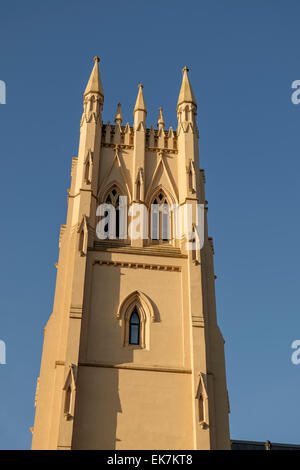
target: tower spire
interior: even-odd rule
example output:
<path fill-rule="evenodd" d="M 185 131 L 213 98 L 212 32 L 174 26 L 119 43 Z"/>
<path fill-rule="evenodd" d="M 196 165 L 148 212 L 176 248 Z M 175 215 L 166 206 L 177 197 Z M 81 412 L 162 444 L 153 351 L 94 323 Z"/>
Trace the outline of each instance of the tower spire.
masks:
<path fill-rule="evenodd" d="M 134 113 L 137 111 L 142 111 L 146 113 L 147 115 L 147 111 L 144 99 L 143 92 L 143 85 L 141 84 L 138 85 L 139 89 L 139 90 L 136 102 L 134 109 Z"/>
<path fill-rule="evenodd" d="M 104 95 L 102 83 L 100 74 L 99 69 L 99 65 L 100 60 L 98 56 L 94 57 L 94 65 L 87 85 L 85 90 L 84 95 L 85 96 L 90 93 L 94 93 L 99 94 L 102 98 L 103 101 L 104 99 Z"/>
<path fill-rule="evenodd" d="M 189 68 L 186 65 L 183 69 L 183 74 L 182 83 L 181 87 L 177 104 L 177 107 L 181 105 L 183 103 L 191 103 L 195 105 L 197 107 L 196 99 L 195 98 L 191 85 L 188 75 Z"/>

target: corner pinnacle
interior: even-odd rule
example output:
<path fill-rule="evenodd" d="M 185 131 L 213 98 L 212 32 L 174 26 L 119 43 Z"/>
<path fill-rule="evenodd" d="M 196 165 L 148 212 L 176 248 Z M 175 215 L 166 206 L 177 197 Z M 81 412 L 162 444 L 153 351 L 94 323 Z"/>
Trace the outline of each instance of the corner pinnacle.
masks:
<path fill-rule="evenodd" d="M 186 65 L 183 69 L 183 74 L 182 83 L 179 95 L 177 106 L 178 106 L 183 103 L 193 103 L 196 107 L 197 105 L 196 100 L 194 95 L 188 75 L 189 68 Z"/>
<path fill-rule="evenodd" d="M 94 58 L 94 65 L 87 85 L 84 94 L 84 96 L 88 94 L 89 93 L 97 93 L 102 96 L 103 100 L 104 99 L 104 95 L 102 83 L 98 65 L 100 61 L 99 57 L 97 56 L 95 57 Z"/>
<path fill-rule="evenodd" d="M 143 85 L 140 83 L 138 86 L 139 90 L 136 102 L 134 109 L 134 113 L 139 110 L 144 112 L 147 113 L 147 111 L 144 99 L 143 92 Z"/>

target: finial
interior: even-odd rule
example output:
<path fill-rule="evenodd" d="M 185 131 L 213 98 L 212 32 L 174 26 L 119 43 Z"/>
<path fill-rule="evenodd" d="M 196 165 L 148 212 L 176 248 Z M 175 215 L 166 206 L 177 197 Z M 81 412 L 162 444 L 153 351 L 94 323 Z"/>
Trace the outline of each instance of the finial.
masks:
<path fill-rule="evenodd" d="M 185 65 L 182 71 L 182 72 L 186 72 L 184 71 L 189 72 L 189 68 L 186 66 Z"/>
<path fill-rule="evenodd" d="M 160 107 L 159 110 L 159 114 L 158 123 L 157 121 L 158 128 L 164 128 L 165 123 L 164 120 L 162 107 Z"/>
<path fill-rule="evenodd" d="M 97 56 L 94 57 L 94 62 L 100 63 L 98 62 L 100 62 L 100 58 Z"/>
<path fill-rule="evenodd" d="M 115 122 L 116 124 L 120 124 L 121 126 L 122 120 L 121 103 L 118 103 L 117 108 L 117 110 L 115 118 Z"/>
<path fill-rule="evenodd" d="M 143 85 L 144 84 L 140 83 L 138 84 L 138 88 L 143 89 Z"/>

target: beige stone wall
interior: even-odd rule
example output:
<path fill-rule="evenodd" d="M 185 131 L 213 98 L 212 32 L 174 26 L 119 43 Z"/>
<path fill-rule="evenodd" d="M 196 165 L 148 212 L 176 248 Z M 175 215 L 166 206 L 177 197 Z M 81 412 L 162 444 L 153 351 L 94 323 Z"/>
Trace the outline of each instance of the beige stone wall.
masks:
<path fill-rule="evenodd" d="M 188 319 L 184 314 L 181 284 L 182 284 L 182 272 L 164 271 L 142 268 L 99 265 L 95 264 L 93 268 L 92 290 L 87 338 L 87 360 L 121 363 L 130 362 L 137 364 L 155 364 L 161 366 L 183 367 L 190 365 L 190 358 L 186 356 L 189 350 Z M 130 351 L 121 345 L 122 341 L 122 321 L 116 318 L 118 308 L 124 299 L 135 290 L 141 291 L 149 297 L 159 316 L 157 321 L 146 320 L 149 336 L 145 349 L 134 349 Z M 112 260 L 119 260 L 123 262 L 132 262 L 132 255 L 125 255 L 121 257 L 114 254 Z M 153 262 L 153 258 L 145 260 L 146 257 L 135 257 L 140 263 Z M 171 338 L 166 343 L 166 337 Z"/>
<path fill-rule="evenodd" d="M 85 367 L 80 369 L 79 380 L 81 406 L 79 403 L 73 448 L 96 449 L 193 449 L 191 379 L 191 375 L 171 372 L 154 372 L 150 370 L 131 370 L 112 368 Z M 178 405 L 185 402 L 185 406 Z"/>

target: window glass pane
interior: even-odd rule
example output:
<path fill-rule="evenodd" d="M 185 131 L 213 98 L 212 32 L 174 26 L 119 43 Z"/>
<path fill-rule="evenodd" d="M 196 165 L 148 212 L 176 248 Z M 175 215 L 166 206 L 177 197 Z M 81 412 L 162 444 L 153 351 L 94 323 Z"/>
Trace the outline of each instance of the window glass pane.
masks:
<path fill-rule="evenodd" d="M 138 345 L 139 344 L 140 326 L 140 320 L 139 316 L 136 311 L 137 310 L 134 310 L 130 318 L 130 322 L 129 339 L 129 344 L 134 344 Z"/>
<path fill-rule="evenodd" d="M 139 325 L 131 325 L 130 332 L 130 344 L 139 344 Z"/>
<path fill-rule="evenodd" d="M 130 319 L 131 324 L 134 324 L 139 325 L 139 321 L 140 322 L 138 314 L 137 315 L 136 311 L 134 311 L 131 316 L 131 321 Z"/>

